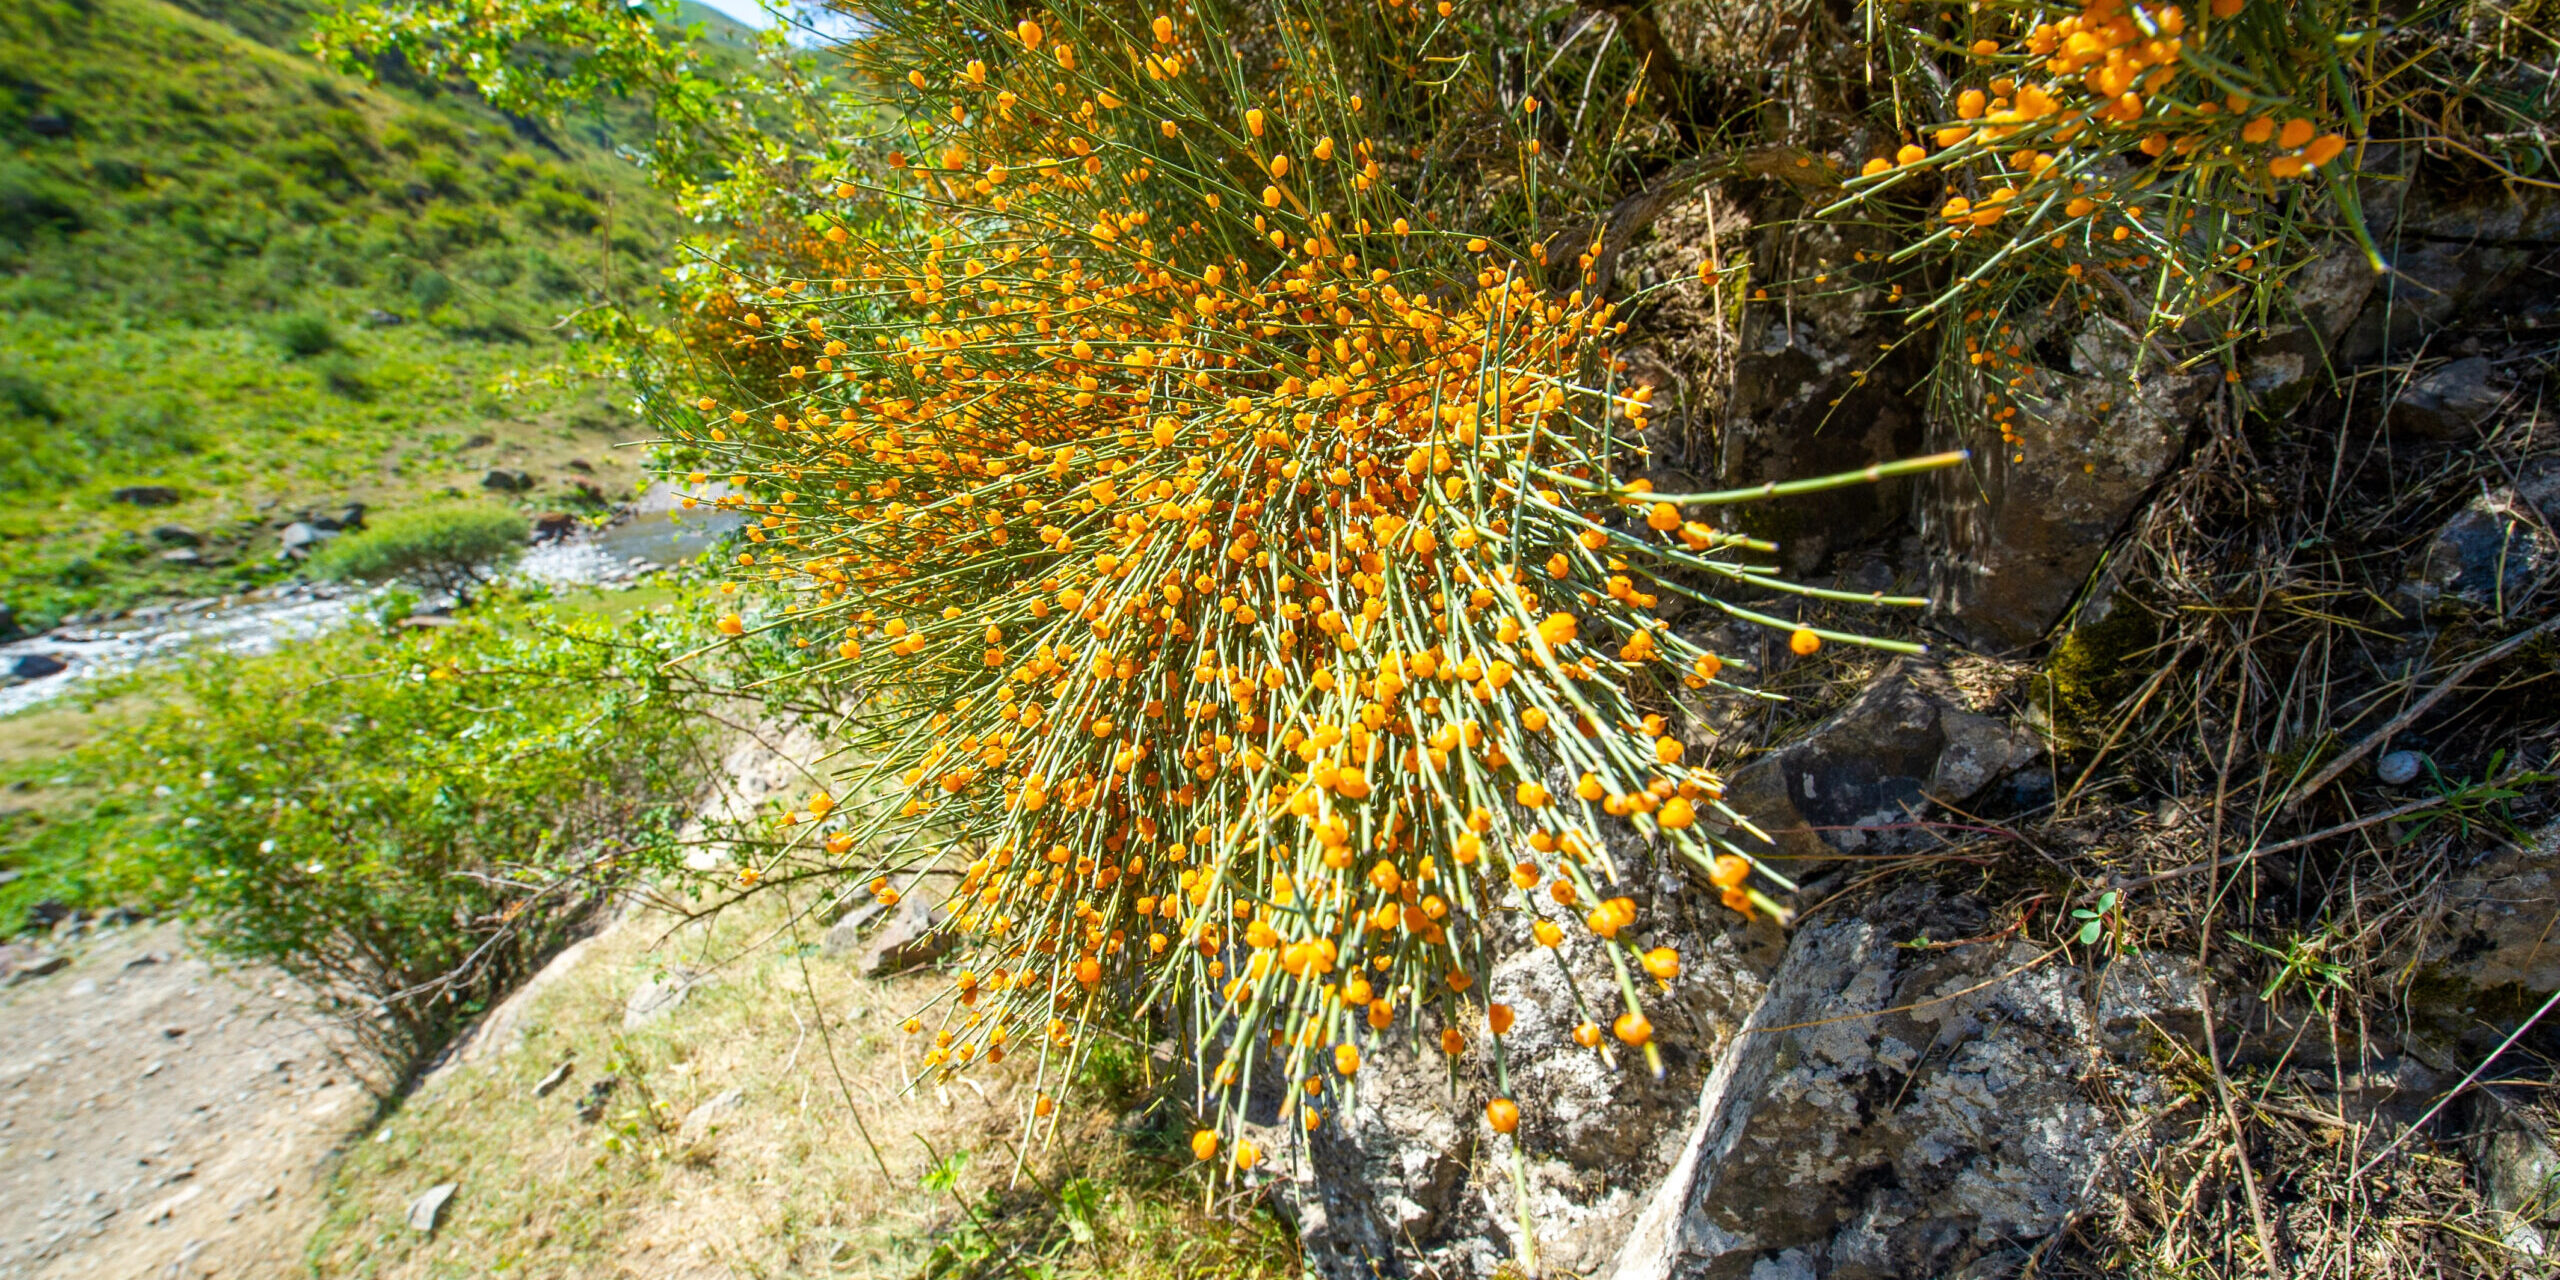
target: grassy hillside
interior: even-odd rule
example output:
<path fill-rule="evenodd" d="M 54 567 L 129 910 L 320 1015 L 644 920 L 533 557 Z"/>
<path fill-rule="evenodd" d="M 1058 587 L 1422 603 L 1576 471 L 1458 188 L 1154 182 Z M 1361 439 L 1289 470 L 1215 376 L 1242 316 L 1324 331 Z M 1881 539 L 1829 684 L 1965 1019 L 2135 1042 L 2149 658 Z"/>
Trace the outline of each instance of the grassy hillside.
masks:
<path fill-rule="evenodd" d="M 328 71 L 297 49 L 309 9 L 287 0 L 24 0 L 0 8 L 0 600 L 35 622 L 155 595 L 205 594 L 276 573 L 274 527 L 297 511 L 361 499 L 383 507 L 450 486 L 470 488 L 491 465 L 528 468 L 546 479 L 527 505 L 564 507 L 582 478 L 611 496 L 637 478 L 631 424 L 570 342 L 583 307 L 646 295 L 674 233 L 670 202 L 610 151 L 616 120 L 584 120 L 553 130 L 390 75 L 378 87 Z M 173 522 L 207 535 L 203 566 L 166 563 L 147 531 Z M 138 484 L 177 488 L 180 506 L 145 510 L 110 500 L 113 491 Z"/>

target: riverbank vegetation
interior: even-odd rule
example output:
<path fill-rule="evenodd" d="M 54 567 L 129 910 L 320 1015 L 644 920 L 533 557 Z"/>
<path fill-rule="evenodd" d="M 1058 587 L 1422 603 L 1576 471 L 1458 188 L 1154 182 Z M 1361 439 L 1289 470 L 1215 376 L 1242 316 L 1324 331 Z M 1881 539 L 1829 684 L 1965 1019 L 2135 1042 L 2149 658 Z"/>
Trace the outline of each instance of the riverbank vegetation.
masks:
<path fill-rule="evenodd" d="M 334 510 L 353 499 L 387 510 L 454 488 L 475 491 L 489 467 L 535 472 L 566 489 L 574 456 L 599 488 L 619 496 L 638 481 L 627 395 L 604 377 L 610 362 L 583 343 L 619 307 L 645 308 L 677 225 L 671 199 L 616 153 L 646 122 L 606 105 L 570 121 L 514 117 L 414 76 L 369 85 L 323 66 L 302 50 L 316 6 L 297 2 L 176 5 L 157 0 L 41 0 L 0 11 L 0 169 L 0 496 L 0 598 L 26 626 L 149 600 L 213 594 L 277 578 L 275 531 L 302 510 Z M 154 530 L 174 524 L 197 536 L 195 559 L 167 560 Z"/>

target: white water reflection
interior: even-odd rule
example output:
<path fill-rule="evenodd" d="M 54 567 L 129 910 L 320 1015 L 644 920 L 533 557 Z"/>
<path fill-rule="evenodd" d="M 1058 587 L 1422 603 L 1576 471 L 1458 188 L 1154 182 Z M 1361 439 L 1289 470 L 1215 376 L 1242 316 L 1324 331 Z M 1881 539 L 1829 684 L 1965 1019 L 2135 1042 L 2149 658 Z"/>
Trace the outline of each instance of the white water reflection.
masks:
<path fill-rule="evenodd" d="M 82 684 L 192 650 L 255 655 L 336 629 L 353 617 L 374 592 L 342 589 L 320 584 L 292 584 L 282 587 L 140 609 L 121 619 L 0 644 L 0 672 L 6 672 L 20 657 L 45 656 L 67 664 L 62 671 L 0 688 L 0 715 L 11 714 L 67 694 Z"/>

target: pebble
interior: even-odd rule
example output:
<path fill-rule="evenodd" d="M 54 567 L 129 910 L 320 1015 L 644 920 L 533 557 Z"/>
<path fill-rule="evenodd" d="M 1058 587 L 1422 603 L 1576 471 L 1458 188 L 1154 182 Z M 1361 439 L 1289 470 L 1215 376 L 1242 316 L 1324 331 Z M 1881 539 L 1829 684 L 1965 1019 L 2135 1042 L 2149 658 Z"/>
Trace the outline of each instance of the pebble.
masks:
<path fill-rule="evenodd" d="M 2388 785 L 2404 785 L 2414 780 L 2420 775 L 2425 757 L 2416 751 L 2401 750 L 2388 753 L 2382 756 L 2377 765 L 2377 773 L 2381 781 Z"/>

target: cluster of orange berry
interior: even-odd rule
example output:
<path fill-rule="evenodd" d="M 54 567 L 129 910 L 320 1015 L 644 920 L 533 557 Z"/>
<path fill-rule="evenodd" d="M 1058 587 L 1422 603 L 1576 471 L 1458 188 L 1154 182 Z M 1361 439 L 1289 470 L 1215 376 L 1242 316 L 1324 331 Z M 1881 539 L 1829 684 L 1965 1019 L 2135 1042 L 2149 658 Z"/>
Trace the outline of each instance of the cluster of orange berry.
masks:
<path fill-rule="evenodd" d="M 1932 174 L 1947 182 L 1924 237 L 1956 258 L 1956 281 L 1918 311 L 1948 311 L 1947 340 L 1983 380 L 1982 407 L 2012 445 L 2019 406 L 2037 403 L 2037 371 L 2011 330 L 2050 323 L 2035 312 L 2085 311 L 2140 296 L 2152 300 L 2127 320 L 2142 329 L 2173 329 L 2207 311 L 2254 295 L 2271 278 L 2242 267 L 2292 234 L 2277 185 L 2336 163 L 2350 148 L 2347 135 L 2317 122 L 2331 113 L 2328 39 L 2304 44 L 2285 6 L 2213 0 L 2200 23 L 2179 5 L 2093 0 L 2074 14 L 2011 3 L 1976 4 L 1967 16 L 1985 34 L 1966 49 L 1986 80 L 1953 92 L 1952 117 L 1887 155 L 1868 159 L 1851 188 L 1861 200 Z M 2121 279 L 2134 271 L 2159 273 L 2150 287 Z"/>
<path fill-rule="evenodd" d="M 1630 479 L 1652 395 L 1619 382 L 1612 306 L 1578 291 L 1556 296 L 1394 191 L 1363 98 L 1256 96 L 1229 39 L 1176 12 L 1124 29 L 1108 9 L 1066 8 L 1028 18 L 968 0 L 882 31 L 869 52 L 917 130 L 872 170 L 836 174 L 834 202 L 903 193 L 913 225 L 887 229 L 813 210 L 837 276 L 736 274 L 712 307 L 707 351 L 776 371 L 763 403 L 704 393 L 677 443 L 738 490 L 720 498 L 751 517 L 734 571 L 775 603 L 720 619 L 724 633 L 787 635 L 866 704 L 845 729 L 843 777 L 787 816 L 798 848 L 818 847 L 880 892 L 927 864 L 958 871 L 947 908 L 967 947 L 947 999 L 910 1022 L 935 1070 L 1036 1050 L 1047 1103 L 1097 1027 L 1170 997 L 1204 1056 L 1205 1159 L 1243 1080 L 1276 1072 L 1311 1129 L 1377 1036 L 1411 1032 L 1504 1083 L 1509 1011 L 1486 992 L 1505 916 L 1528 917 L 1536 944 L 1601 948 L 1618 978 L 1589 1000 L 1580 1043 L 1656 1055 L 1642 991 L 1681 972 L 1626 890 L 1629 856 L 1689 860 L 1737 912 L 1781 912 L 1755 883 L 1754 831 L 1671 729 L 1666 690 L 1718 683 L 1727 665 L 1659 616 L 1668 593 L 1787 632 L 1800 654 L 1833 637 L 1716 598 L 1717 580 L 1867 602 L 1884 598 L 1787 586 L 1733 554 L 1766 546 L 1689 519 L 1685 505 L 1754 494 L 1665 495 Z M 1311 33 L 1369 19 L 1309 10 Z M 955 36 L 971 28 L 1012 33 L 999 49 Z M 1507 1133 L 1519 1112 L 1505 1100 L 1487 1118 Z M 1412 40 L 1405 21 L 1360 36 Z"/>

